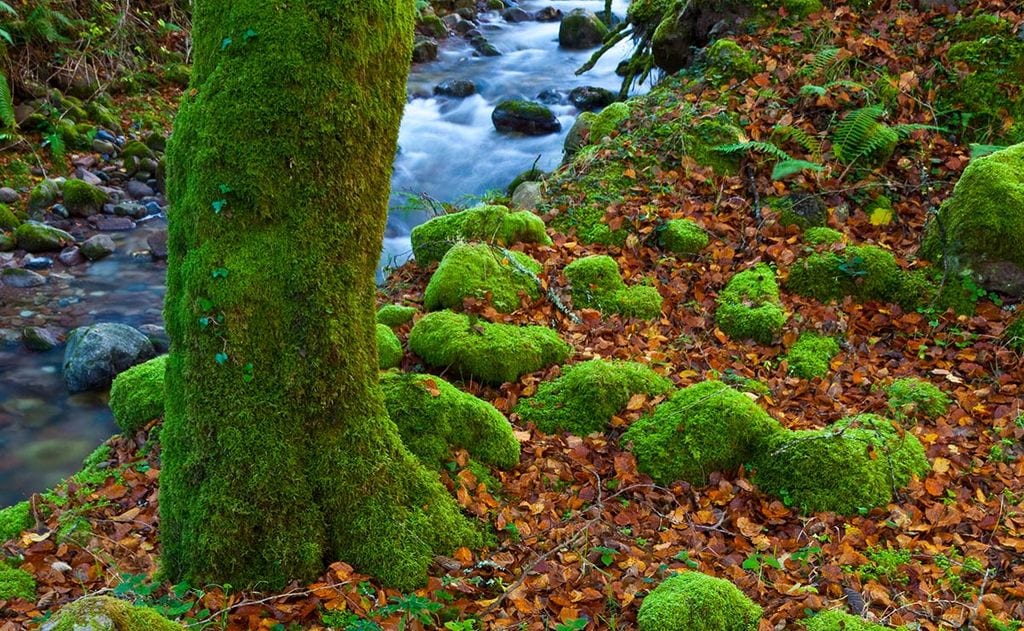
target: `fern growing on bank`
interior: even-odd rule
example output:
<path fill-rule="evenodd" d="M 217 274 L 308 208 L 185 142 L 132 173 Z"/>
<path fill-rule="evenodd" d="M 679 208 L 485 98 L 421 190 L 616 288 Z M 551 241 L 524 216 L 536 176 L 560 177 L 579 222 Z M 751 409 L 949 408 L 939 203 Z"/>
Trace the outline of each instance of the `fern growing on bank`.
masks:
<path fill-rule="evenodd" d="M 880 161 L 886 160 L 900 140 L 907 139 L 913 132 L 922 130 L 937 131 L 945 131 L 940 127 L 923 124 L 909 124 L 889 125 L 882 121 L 886 113 L 884 106 L 877 104 L 855 110 L 846 116 L 837 126 L 833 136 L 833 146 L 835 157 L 840 163 L 849 166 L 857 162 L 874 158 Z"/>
<path fill-rule="evenodd" d="M 16 124 L 12 93 L 7 76 L 2 72 L 0 72 L 0 130 L 6 131 L 13 130 Z"/>

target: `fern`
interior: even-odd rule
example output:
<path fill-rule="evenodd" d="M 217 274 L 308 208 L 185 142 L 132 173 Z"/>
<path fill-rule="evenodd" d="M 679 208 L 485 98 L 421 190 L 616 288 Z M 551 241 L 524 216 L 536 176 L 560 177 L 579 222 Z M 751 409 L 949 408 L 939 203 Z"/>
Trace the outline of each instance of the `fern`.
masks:
<path fill-rule="evenodd" d="M 775 158 L 779 160 L 790 160 L 793 158 L 782 149 L 773 143 L 769 142 L 753 141 L 749 141 L 741 143 L 719 145 L 712 148 L 713 151 L 729 155 L 741 154 L 758 153 L 764 154 Z"/>
<path fill-rule="evenodd" d="M 841 49 L 837 47 L 827 47 L 818 51 L 810 63 L 802 68 L 799 72 L 801 75 L 810 76 L 822 74 L 835 64 Z"/>
<path fill-rule="evenodd" d="M 986 156 L 1006 148 L 1007 146 L 986 144 L 970 143 L 971 151 L 971 159 L 973 159 Z"/>
<path fill-rule="evenodd" d="M 773 180 L 780 180 L 805 170 L 820 172 L 824 170 L 824 166 L 818 163 L 802 160 L 792 159 L 790 160 L 783 160 L 777 163 L 773 168 L 772 177 Z"/>
<path fill-rule="evenodd" d="M 822 97 L 826 95 L 828 90 L 822 86 L 809 84 L 801 87 L 799 94 L 805 97 Z"/>
<path fill-rule="evenodd" d="M 6 75 L 0 71 L 0 128 L 5 129 L 13 129 L 16 125 L 13 101 L 11 92 Z"/>
<path fill-rule="evenodd" d="M 817 157 L 821 155 L 821 144 L 815 136 L 803 129 L 789 125 L 777 125 L 772 132 L 772 137 L 780 139 L 780 142 L 790 140 L 802 147 L 803 149 Z"/>
<path fill-rule="evenodd" d="M 16 10 L 8 3 L 0 0 L 0 13 L 6 13 L 12 16 L 16 19 L 18 16 Z M 13 45 L 13 39 L 8 30 L 5 28 L 0 27 L 0 38 L 9 45 Z M 3 46 L 0 42 L 0 52 L 3 52 Z"/>
<path fill-rule="evenodd" d="M 58 132 L 52 132 L 44 137 L 43 145 L 48 146 L 55 161 L 62 162 L 66 154 L 66 147 L 65 142 L 62 137 Z"/>
<path fill-rule="evenodd" d="M 884 107 L 880 105 L 873 105 L 855 110 L 849 114 L 839 123 L 833 136 L 833 142 L 836 158 L 844 164 L 851 164 L 862 156 L 899 139 L 895 132 L 879 120 L 885 115 Z"/>

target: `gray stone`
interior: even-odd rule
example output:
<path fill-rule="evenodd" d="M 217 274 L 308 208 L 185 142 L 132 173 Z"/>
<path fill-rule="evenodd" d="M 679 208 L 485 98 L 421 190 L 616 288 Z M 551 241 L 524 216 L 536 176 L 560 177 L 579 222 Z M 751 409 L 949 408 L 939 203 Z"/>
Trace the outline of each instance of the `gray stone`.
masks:
<path fill-rule="evenodd" d="M 21 339 L 26 348 L 34 351 L 43 352 L 51 350 L 59 344 L 57 337 L 53 332 L 45 328 L 41 327 L 30 326 L 23 329 L 21 333 Z"/>
<path fill-rule="evenodd" d="M 576 50 L 592 48 L 600 45 L 608 31 L 607 27 L 594 12 L 579 8 L 572 11 L 562 19 L 559 31 L 559 43 L 561 47 Z"/>
<path fill-rule="evenodd" d="M 110 236 L 105 234 L 98 234 L 91 237 L 81 244 L 80 251 L 88 260 L 93 261 L 99 260 L 112 254 L 116 249 L 116 244 Z"/>
<path fill-rule="evenodd" d="M 15 203 L 21 198 L 17 191 L 12 188 L 6 187 L 2 187 L 0 190 L 0 203 L 9 204 Z"/>
<path fill-rule="evenodd" d="M 502 13 L 502 17 L 508 22 L 513 23 L 517 23 L 529 21 L 533 19 L 532 14 L 518 7 L 513 7 L 506 10 Z"/>
<path fill-rule="evenodd" d="M 51 258 L 43 256 L 32 256 L 30 255 L 25 258 L 23 262 L 23 268 L 31 270 L 39 270 L 48 269 L 53 266 L 53 261 Z"/>
<path fill-rule="evenodd" d="M 438 46 L 437 42 L 430 39 L 423 38 L 416 41 L 413 48 L 412 59 L 413 63 L 422 63 L 432 61 L 436 59 L 438 55 Z"/>
<path fill-rule="evenodd" d="M 75 246 L 72 246 L 61 251 L 57 259 L 63 264 L 69 267 L 82 264 L 86 262 L 85 258 L 82 254 L 79 247 Z"/>
<path fill-rule="evenodd" d="M 130 218 L 104 215 L 95 215 L 89 218 L 89 222 L 98 230 L 107 232 L 112 231 L 129 231 L 135 229 L 135 223 Z"/>
<path fill-rule="evenodd" d="M 543 135 L 560 131 L 561 125 L 557 118 L 548 108 L 541 104 L 522 100 L 506 100 L 498 104 L 492 113 L 492 121 L 496 129 L 501 132 L 517 132 L 529 135 Z"/>
<path fill-rule="evenodd" d="M 68 337 L 63 364 L 63 376 L 68 390 L 73 393 L 109 388 L 114 377 L 122 371 L 156 356 L 156 351 L 149 339 L 141 332 L 127 325 L 118 323 L 103 323 L 74 329 Z"/>
<path fill-rule="evenodd" d="M 125 216 L 136 219 L 140 219 L 146 216 L 150 213 L 146 206 L 137 202 L 125 201 L 126 202 L 121 202 L 113 206 L 113 214 L 120 216 Z"/>
<path fill-rule="evenodd" d="M 572 104 L 580 110 L 585 111 L 594 111 L 603 108 L 612 103 L 616 100 L 616 95 L 611 91 L 604 88 L 589 86 L 582 86 L 573 89 L 569 94 L 569 99 Z"/>
<path fill-rule="evenodd" d="M 535 210 L 542 199 L 541 182 L 523 182 L 515 190 L 512 197 L 512 205 L 516 208 L 526 210 Z"/>
<path fill-rule="evenodd" d="M 17 268 L 8 268 L 0 271 L 0 280 L 5 286 L 16 288 L 31 288 L 40 286 L 46 284 L 46 277 L 29 270 Z"/>
<path fill-rule="evenodd" d="M 149 247 L 151 256 L 154 261 L 166 260 L 168 256 L 167 241 L 167 234 L 166 229 L 153 233 L 147 237 L 147 243 Z"/>
<path fill-rule="evenodd" d="M 140 331 L 146 335 L 149 339 L 158 353 L 165 353 L 169 351 L 170 340 L 164 327 L 156 324 L 146 324 L 138 327 Z"/>
<path fill-rule="evenodd" d="M 544 22 L 553 22 L 561 20 L 563 14 L 561 10 L 551 6 L 548 6 L 537 11 L 534 16 L 537 21 Z"/>
<path fill-rule="evenodd" d="M 102 185 L 104 181 L 99 177 L 84 167 L 77 167 L 75 171 L 75 177 L 91 185 L 96 186 Z"/>
<path fill-rule="evenodd" d="M 106 155 L 112 155 L 116 153 L 116 148 L 114 144 L 108 141 L 102 140 L 98 138 L 94 138 L 91 146 L 92 150 L 98 153 Z"/>
<path fill-rule="evenodd" d="M 433 94 L 458 98 L 464 98 L 476 93 L 476 85 L 471 80 L 455 79 L 446 79 L 433 88 Z"/>
<path fill-rule="evenodd" d="M 147 197 L 153 196 L 154 192 L 152 188 L 143 182 L 133 179 L 125 183 L 124 189 L 126 194 L 133 199 L 141 199 Z"/>

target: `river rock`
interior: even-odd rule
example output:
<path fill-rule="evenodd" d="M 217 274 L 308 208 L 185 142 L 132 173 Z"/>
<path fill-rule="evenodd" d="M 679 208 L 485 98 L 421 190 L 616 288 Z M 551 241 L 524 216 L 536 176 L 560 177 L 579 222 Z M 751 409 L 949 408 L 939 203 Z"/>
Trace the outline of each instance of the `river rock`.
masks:
<path fill-rule="evenodd" d="M 572 11 L 562 19 L 559 31 L 559 43 L 561 47 L 576 50 L 592 48 L 600 45 L 607 34 L 608 28 L 595 13 L 586 9 L 579 8 Z"/>
<path fill-rule="evenodd" d="M 515 190 L 512 197 L 512 204 L 514 208 L 525 210 L 533 210 L 537 208 L 542 198 L 541 183 L 528 181 L 520 184 Z"/>
<path fill-rule="evenodd" d="M 556 105 L 565 104 L 567 101 L 567 97 L 566 93 L 560 90 L 552 88 L 544 90 L 537 95 L 537 101 L 546 105 Z"/>
<path fill-rule="evenodd" d="M 555 22 L 561 20 L 563 15 L 562 11 L 552 6 L 548 6 L 535 12 L 534 17 L 538 22 Z"/>
<path fill-rule="evenodd" d="M 506 100 L 498 104 L 492 113 L 492 121 L 496 129 L 501 132 L 516 132 L 531 135 L 542 135 L 559 132 L 562 126 L 551 110 L 541 104 L 523 100 Z"/>
<path fill-rule="evenodd" d="M 533 15 L 519 7 L 512 7 L 501 13 L 504 20 L 510 23 L 519 23 L 529 21 L 533 19 Z"/>
<path fill-rule="evenodd" d="M 114 205 L 112 209 L 113 213 L 118 216 L 125 216 L 136 219 L 140 219 L 151 213 L 145 205 L 135 202 L 125 201 Z"/>
<path fill-rule="evenodd" d="M 91 237 L 81 244 L 80 249 L 83 256 L 91 261 L 99 260 L 112 254 L 116 249 L 116 244 L 110 236 L 105 234 L 98 234 Z"/>
<path fill-rule="evenodd" d="M 66 246 L 74 243 L 76 239 L 70 234 L 57 228 L 33 221 L 28 221 L 19 226 L 14 233 L 15 240 L 19 248 L 31 253 L 52 252 L 59 251 Z"/>
<path fill-rule="evenodd" d="M 69 334 L 63 362 L 63 376 L 68 390 L 74 393 L 108 388 L 116 374 L 156 356 L 156 351 L 151 342 L 143 333 L 127 325 L 118 323 L 102 323 L 75 329 Z"/>
<path fill-rule="evenodd" d="M 416 41 L 413 48 L 412 59 L 413 63 L 422 63 L 432 61 L 436 59 L 438 55 L 438 45 L 436 41 L 426 38 L 421 38 Z"/>
<path fill-rule="evenodd" d="M 94 186 L 101 186 L 105 181 L 100 177 L 86 168 L 87 167 L 77 167 L 75 170 L 75 177 L 85 182 Z"/>
<path fill-rule="evenodd" d="M 39 270 L 50 269 L 53 265 L 53 261 L 51 258 L 43 256 L 27 256 L 23 262 L 23 268 L 31 270 Z"/>
<path fill-rule="evenodd" d="M 612 103 L 616 100 L 615 94 L 611 91 L 604 88 L 589 86 L 582 86 L 573 89 L 569 94 L 569 101 L 578 109 L 584 111 L 593 111 L 601 109 Z"/>
<path fill-rule="evenodd" d="M 25 347 L 32 351 L 45 352 L 51 350 L 56 347 L 59 343 L 57 336 L 51 331 L 43 327 L 30 326 L 21 330 L 21 340 Z"/>
<path fill-rule="evenodd" d="M 151 234 L 147 238 L 147 243 L 149 247 L 151 257 L 155 261 L 167 260 L 168 255 L 167 240 L 167 233 L 165 229 Z"/>
<path fill-rule="evenodd" d="M 92 140 L 91 146 L 92 150 L 103 155 L 108 156 L 114 155 L 116 152 L 116 147 L 112 142 L 101 139 L 97 137 Z"/>
<path fill-rule="evenodd" d="M 476 86 L 473 81 L 460 79 L 446 79 L 433 88 L 434 94 L 439 95 L 457 98 L 464 98 L 476 93 Z"/>
<path fill-rule="evenodd" d="M 135 229 L 135 223 L 129 217 L 123 217 L 104 215 L 95 215 L 89 218 L 89 223 L 93 225 L 97 230 L 108 232 L 113 231 L 129 231 Z"/>
<path fill-rule="evenodd" d="M 145 183 L 134 179 L 125 182 L 124 191 L 131 199 L 140 199 L 153 196 L 155 193 L 153 189 Z"/>
<path fill-rule="evenodd" d="M 9 204 L 16 203 L 21 197 L 15 189 L 8 187 L 2 187 L 0 190 L 0 203 Z"/>
<path fill-rule="evenodd" d="M 18 268 L 8 268 L 0 271 L 0 282 L 9 287 L 16 288 L 31 288 L 40 286 L 46 284 L 46 277 L 30 270 Z"/>
<path fill-rule="evenodd" d="M 0 252 L 8 252 L 13 251 L 17 247 L 15 241 L 13 237 L 1 231 L 0 232 Z"/>
<path fill-rule="evenodd" d="M 33 188 L 30 194 L 28 202 L 28 208 L 30 211 L 41 210 L 53 205 L 57 200 L 60 194 L 60 185 L 56 180 L 50 179 L 45 179 Z"/>
<path fill-rule="evenodd" d="M 59 261 L 66 266 L 73 266 L 82 264 L 86 262 L 86 258 L 82 254 L 78 246 L 72 246 L 61 251 L 58 257 Z"/>
<path fill-rule="evenodd" d="M 168 352 L 170 344 L 170 340 L 164 327 L 156 324 L 146 324 L 138 327 L 139 331 L 146 335 L 149 339 L 158 353 L 162 354 Z"/>

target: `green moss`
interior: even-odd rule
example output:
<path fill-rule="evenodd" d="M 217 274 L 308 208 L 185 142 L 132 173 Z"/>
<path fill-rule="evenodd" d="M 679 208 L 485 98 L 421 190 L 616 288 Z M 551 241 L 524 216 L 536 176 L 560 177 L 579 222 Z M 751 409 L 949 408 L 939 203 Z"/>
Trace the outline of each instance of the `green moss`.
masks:
<path fill-rule="evenodd" d="M 763 610 L 731 582 L 698 572 L 686 572 L 668 577 L 645 597 L 640 607 L 637 620 L 640 631 L 691 631 L 697 629 L 704 631 L 757 631 Z"/>
<path fill-rule="evenodd" d="M 650 414 L 639 419 L 623 434 L 623 444 L 632 443 L 631 450 L 636 456 L 639 470 L 650 475 L 658 484 L 668 484 L 678 479 L 698 485 L 706 483 L 708 475 L 716 471 L 731 472 L 750 460 L 758 445 L 782 428 L 746 395 L 716 381 L 707 381 L 683 389 L 661 404 Z"/>
<path fill-rule="evenodd" d="M 811 14 L 822 11 L 823 6 L 820 0 L 782 0 L 782 5 L 791 16 L 798 18 L 803 18 Z"/>
<path fill-rule="evenodd" d="M 0 510 L 0 543 L 6 542 L 15 538 L 24 530 L 32 526 L 31 507 L 29 501 L 23 501 Z"/>
<path fill-rule="evenodd" d="M 434 310 L 446 308 L 461 309 L 465 298 L 483 299 L 489 296 L 491 304 L 500 312 L 509 313 L 519 308 L 521 293 L 535 300 L 540 296 L 537 284 L 527 271 L 533 274 L 539 273 L 543 266 L 527 255 L 517 252 L 510 252 L 512 260 L 496 249 L 486 244 L 472 244 L 460 243 L 451 248 L 444 256 L 425 289 L 423 298 L 425 309 Z"/>
<path fill-rule="evenodd" d="M 513 468 L 519 462 L 520 446 L 507 419 L 492 405 L 458 389 L 439 377 L 428 375 L 404 374 L 390 371 L 381 374 L 381 383 L 389 416 L 398 428 L 404 444 L 426 465 L 438 469 L 451 458 L 451 448 L 466 449 L 475 460 L 504 469 Z"/>
<path fill-rule="evenodd" d="M 804 242 L 810 245 L 829 245 L 842 242 L 846 239 L 842 232 L 826 227 L 810 227 L 803 234 L 803 238 Z"/>
<path fill-rule="evenodd" d="M 961 14 L 957 15 L 958 21 L 946 30 L 946 34 L 950 41 L 955 42 L 972 41 L 986 37 L 1001 36 L 1010 36 L 1012 32 L 1012 24 L 995 13 L 980 13 L 966 18 Z"/>
<path fill-rule="evenodd" d="M 859 616 L 852 615 L 838 610 L 831 610 L 818 613 L 800 623 L 809 631 L 887 631 L 889 627 L 873 623 Z"/>
<path fill-rule="evenodd" d="M 28 207 L 29 211 L 45 209 L 54 204 L 57 200 L 60 194 L 60 185 L 55 181 L 50 179 L 46 179 L 33 187 L 29 194 Z"/>
<path fill-rule="evenodd" d="M 121 157 L 123 161 L 123 166 L 129 173 L 133 173 L 140 168 L 142 160 L 147 159 L 155 159 L 155 155 L 151 149 L 143 142 L 138 140 L 133 140 L 126 143 L 121 153 Z"/>
<path fill-rule="evenodd" d="M 616 102 L 609 105 L 597 113 L 590 124 L 590 144 L 598 144 L 604 137 L 611 135 L 612 131 L 621 130 L 622 126 L 630 117 L 630 106 L 624 102 Z"/>
<path fill-rule="evenodd" d="M 806 380 L 825 376 L 828 372 L 831 359 L 841 351 L 839 345 L 834 338 L 805 331 L 791 348 L 786 358 L 789 366 L 789 372 Z"/>
<path fill-rule="evenodd" d="M 15 229 L 22 223 L 14 214 L 6 204 L 0 204 L 0 231 L 10 231 Z"/>
<path fill-rule="evenodd" d="M 690 219 L 674 219 L 666 222 L 663 229 L 659 235 L 661 246 L 666 250 L 678 255 L 692 255 L 707 247 L 709 240 L 708 235 L 700 225 Z"/>
<path fill-rule="evenodd" d="M 63 247 L 75 243 L 74 237 L 65 231 L 40 223 L 32 221 L 26 221 L 16 228 L 13 234 L 18 247 L 32 253 L 60 251 Z"/>
<path fill-rule="evenodd" d="M 525 182 L 536 182 L 541 181 L 545 174 L 541 169 L 532 168 L 519 174 L 512 180 L 506 189 L 507 195 L 512 196 L 519 185 Z"/>
<path fill-rule="evenodd" d="M 425 316 L 414 325 L 409 337 L 409 348 L 431 366 L 450 367 L 463 377 L 495 384 L 515 381 L 522 375 L 566 360 L 573 349 L 560 339 L 556 331 L 540 326 L 519 326 L 489 323 L 449 311 L 440 311 Z"/>
<path fill-rule="evenodd" d="M 937 387 L 929 382 L 914 378 L 904 378 L 894 381 L 885 388 L 889 409 L 896 418 L 910 418 L 928 420 L 933 420 L 946 413 L 951 403 L 949 396 Z"/>
<path fill-rule="evenodd" d="M 436 217 L 412 230 L 411 239 L 414 256 L 419 264 L 423 265 L 440 260 L 455 243 L 462 241 L 480 241 L 505 245 L 520 243 L 531 243 L 550 244 L 551 240 L 546 233 L 543 221 L 530 211 L 511 212 L 507 207 L 496 205 L 485 205 L 450 214 Z"/>
<path fill-rule="evenodd" d="M 119 374 L 115 377 L 111 386 L 109 404 L 119 428 L 128 435 L 132 435 L 150 421 L 163 416 L 165 399 L 164 378 L 166 363 L 166 356 L 160 356 L 135 366 Z"/>
<path fill-rule="evenodd" d="M 1024 351 L 1024 316 L 1020 316 L 1004 330 L 1003 338 L 1008 346 L 1015 351 Z"/>
<path fill-rule="evenodd" d="M 389 326 L 378 323 L 376 327 L 376 339 L 379 369 L 387 369 L 396 367 L 400 365 L 404 354 L 400 340 Z"/>
<path fill-rule="evenodd" d="M 754 461 L 756 472 L 754 480 L 763 492 L 781 497 L 789 505 L 796 506 L 807 512 L 829 511 L 847 515 L 886 504 L 891 501 L 894 491 L 906 486 L 913 475 L 924 476 L 930 468 L 922 446 L 915 436 L 900 430 L 889 421 L 874 415 L 863 415 L 844 419 L 825 429 L 775 433 L 758 452 Z"/>
<path fill-rule="evenodd" d="M 62 607 L 44 627 L 48 631 L 85 631 L 114 629 L 118 631 L 182 631 L 184 627 L 161 616 L 153 609 L 142 606 L 135 606 L 130 602 L 107 596 L 87 596 Z"/>
<path fill-rule="evenodd" d="M 564 193 L 560 201 L 565 207 L 550 220 L 550 227 L 566 234 L 574 234 L 580 242 L 622 246 L 626 242 L 627 230 L 620 228 L 612 230 L 605 222 L 606 211 L 611 203 L 622 199 L 625 192 L 635 184 L 635 180 L 625 176 L 626 168 L 622 160 L 599 158 L 597 147 L 590 145 L 580 150 L 575 156 L 571 167 L 559 172 L 552 189 L 562 186 Z"/>
<path fill-rule="evenodd" d="M 565 267 L 564 272 L 570 284 L 574 307 L 578 309 L 585 308 L 594 308 L 607 315 L 611 314 L 648 319 L 658 318 L 661 314 L 662 298 L 656 288 L 642 285 L 627 287 L 621 278 L 617 262 L 608 255 L 593 255 L 578 259 Z"/>
<path fill-rule="evenodd" d="M 116 116 L 107 108 L 94 100 L 86 104 L 85 108 L 91 121 L 104 128 L 115 131 L 120 129 L 120 123 Z"/>
<path fill-rule="evenodd" d="M 633 395 L 640 394 L 655 396 L 669 393 L 673 388 L 672 383 L 643 364 L 631 362 L 595 359 L 568 367 L 558 379 L 540 384 L 535 395 L 520 401 L 515 410 L 524 421 L 531 422 L 546 433 L 567 431 L 580 436 L 602 431 L 607 427 L 613 417 L 624 409 Z"/>
<path fill-rule="evenodd" d="M 1024 141 L 1020 131 L 1009 133 L 1008 122 L 1024 120 L 1024 95 L 1013 88 L 1024 80 L 1024 43 L 1008 34 L 985 36 L 975 40 L 956 43 L 949 48 L 946 57 L 956 75 L 940 89 L 938 94 L 939 106 L 944 110 L 951 110 L 967 133 L 967 139 L 982 142 L 1002 141 L 1015 142 Z"/>
<path fill-rule="evenodd" d="M 792 194 L 788 196 L 779 198 L 770 198 L 768 201 L 772 208 L 778 212 L 778 223 L 784 227 L 795 226 L 804 231 L 816 227 L 823 227 L 827 221 L 827 210 L 815 196 L 809 195 Z"/>
<path fill-rule="evenodd" d="M 720 81 L 733 78 L 738 79 L 746 78 L 757 72 L 758 68 L 751 58 L 750 54 L 742 48 L 734 41 L 730 39 L 718 39 L 705 50 L 705 75 L 714 81 Z"/>
<path fill-rule="evenodd" d="M 724 175 L 736 175 L 739 170 L 740 157 L 715 151 L 715 147 L 738 142 L 742 136 L 742 131 L 730 122 L 714 119 L 702 119 L 693 126 L 685 128 L 682 135 L 682 139 L 685 153 L 700 165 L 710 167 L 717 173 Z"/>
<path fill-rule="evenodd" d="M 31 601 L 35 599 L 36 587 L 36 582 L 33 575 L 23 570 L 10 567 L 0 561 L 0 600 L 22 599 Z"/>
<path fill-rule="evenodd" d="M 841 253 L 829 252 L 812 254 L 797 262 L 791 267 L 786 286 L 789 291 L 825 302 L 851 296 L 861 302 L 873 300 L 898 303 L 905 308 L 912 308 L 934 297 L 935 289 L 922 275 L 904 271 L 899 265 L 892 253 L 876 246 L 849 246 Z"/>
<path fill-rule="evenodd" d="M 736 274 L 718 296 L 718 308 L 715 316 L 719 327 L 731 338 L 737 340 L 752 340 L 764 344 L 770 344 L 780 335 L 787 318 L 779 298 L 779 291 L 773 270 L 764 264 L 759 264 L 753 268 Z"/>
<path fill-rule="evenodd" d="M 84 181 L 76 179 L 69 179 L 64 183 L 62 192 L 64 204 L 72 214 L 94 214 L 102 209 L 103 204 L 107 201 L 107 194 L 98 188 Z"/>
<path fill-rule="evenodd" d="M 377 311 L 376 318 L 377 322 L 393 328 L 411 322 L 418 309 L 414 307 L 392 304 L 383 306 Z"/>

